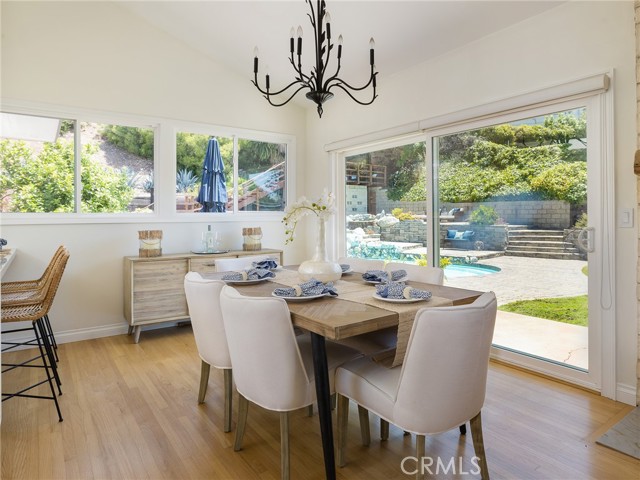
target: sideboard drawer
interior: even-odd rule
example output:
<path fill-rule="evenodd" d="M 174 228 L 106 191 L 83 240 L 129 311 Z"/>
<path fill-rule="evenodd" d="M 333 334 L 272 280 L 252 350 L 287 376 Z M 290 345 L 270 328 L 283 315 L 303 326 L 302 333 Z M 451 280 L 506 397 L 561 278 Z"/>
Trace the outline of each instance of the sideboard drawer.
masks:
<path fill-rule="evenodd" d="M 216 271 L 215 262 L 215 258 L 209 257 L 203 257 L 199 258 L 190 258 L 190 271 L 200 273 L 200 274 L 213 273 Z M 225 258 L 231 258 L 226 256 Z"/>

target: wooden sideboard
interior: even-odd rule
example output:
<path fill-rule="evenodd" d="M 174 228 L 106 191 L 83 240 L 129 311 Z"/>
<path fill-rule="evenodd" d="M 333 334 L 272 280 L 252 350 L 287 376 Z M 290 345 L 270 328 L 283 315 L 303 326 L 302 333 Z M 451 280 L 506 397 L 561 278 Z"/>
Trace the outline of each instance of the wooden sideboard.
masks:
<path fill-rule="evenodd" d="M 185 275 L 191 271 L 202 273 L 215 272 L 215 261 L 219 258 L 233 258 L 256 255 L 271 255 L 279 259 L 279 263 L 283 265 L 283 251 L 274 249 L 263 249 L 258 251 L 232 251 L 222 254 L 171 254 L 147 258 L 132 256 L 124 258 L 124 314 L 129 326 L 129 334 L 134 333 L 134 342 L 138 343 L 142 326 L 161 322 L 185 320 L 189 318 L 188 309 L 183 284 Z"/>

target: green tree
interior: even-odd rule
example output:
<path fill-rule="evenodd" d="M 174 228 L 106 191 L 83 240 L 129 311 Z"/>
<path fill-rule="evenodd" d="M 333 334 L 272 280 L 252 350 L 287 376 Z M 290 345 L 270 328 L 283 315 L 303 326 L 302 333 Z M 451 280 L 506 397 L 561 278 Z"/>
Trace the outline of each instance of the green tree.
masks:
<path fill-rule="evenodd" d="M 74 212 L 74 152 L 73 143 L 59 138 L 55 143 L 45 143 L 42 151 L 36 154 L 22 141 L 5 140 L 0 142 L 0 154 L 2 169 L 0 180 L 0 194 L 3 200 L 3 210 L 14 212 Z M 134 191 L 129 185 L 129 177 L 126 171 L 122 171 L 92 161 L 91 157 L 95 151 L 95 147 L 85 144 L 81 159 L 81 179 L 82 185 L 81 210 L 88 213 L 117 212 L 125 212 L 134 195 Z"/>
<path fill-rule="evenodd" d="M 387 197 L 391 200 L 404 200 L 404 196 L 413 188 L 415 189 L 411 196 L 418 198 L 421 196 L 421 192 L 425 187 L 424 177 L 425 165 L 425 147 L 424 142 L 418 142 L 407 145 L 393 149 L 393 153 L 386 158 L 393 159 L 393 165 L 387 165 L 388 179 Z M 426 199 L 426 192 L 424 192 L 425 197 Z M 423 180 L 420 181 L 421 176 Z"/>

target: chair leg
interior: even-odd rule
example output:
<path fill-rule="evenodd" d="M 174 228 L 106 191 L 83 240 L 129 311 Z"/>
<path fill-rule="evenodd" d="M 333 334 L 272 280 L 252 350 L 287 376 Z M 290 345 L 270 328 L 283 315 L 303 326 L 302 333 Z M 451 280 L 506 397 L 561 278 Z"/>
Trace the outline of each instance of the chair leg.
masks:
<path fill-rule="evenodd" d="M 460 434 L 462 435 L 466 435 L 467 430 L 466 426 L 466 422 L 465 424 L 461 424 L 459 427 Z"/>
<path fill-rule="evenodd" d="M 281 480 L 290 480 L 290 458 L 289 435 L 289 416 L 288 412 L 280 412 L 280 425 L 281 447 Z"/>
<path fill-rule="evenodd" d="M 51 370 L 54 379 L 58 388 L 58 394 L 62 396 L 61 387 L 61 382 L 57 368 L 57 364 L 50 341 L 46 328 L 44 320 L 44 317 L 41 317 L 36 323 L 41 333 L 41 341 L 46 355 L 49 359 L 49 367 Z"/>
<path fill-rule="evenodd" d="M 52 396 L 59 418 L 59 422 L 63 421 L 58 401 L 55 392 L 53 384 L 53 379 L 49 372 L 49 367 L 47 364 L 46 356 L 45 358 L 46 353 L 43 349 L 43 344 L 38 334 L 38 330 L 40 330 L 40 335 L 43 336 L 45 335 L 44 328 L 42 324 L 42 318 L 33 323 L 33 328 L 35 333 L 38 346 L 42 359 L 47 378 L 50 388 Z"/>
<path fill-rule="evenodd" d="M 224 432 L 231 432 L 232 410 L 232 398 L 233 388 L 232 369 L 224 369 L 224 394 L 225 398 L 224 403 Z"/>
<path fill-rule="evenodd" d="M 389 434 L 389 422 L 381 418 L 380 421 L 380 437 L 382 441 L 384 441 L 388 440 Z"/>
<path fill-rule="evenodd" d="M 206 393 L 207 389 L 209 376 L 210 372 L 210 364 L 209 364 L 203 360 L 201 362 L 201 374 L 199 391 L 198 398 L 198 403 L 200 404 L 204 403 Z"/>
<path fill-rule="evenodd" d="M 475 453 L 479 460 L 479 464 L 481 472 L 481 476 L 482 480 L 489 480 L 489 474 L 484 447 L 481 418 L 481 411 L 477 415 L 470 420 L 471 433 L 474 447 Z"/>
<path fill-rule="evenodd" d="M 420 467 L 422 464 L 422 460 L 425 454 L 425 435 L 416 435 L 416 457 L 418 460 L 418 467 L 416 475 L 416 479 L 419 480 L 423 478 L 424 472 L 421 471 Z"/>
<path fill-rule="evenodd" d="M 50 343 L 53 348 L 53 352 L 55 357 L 56 362 L 59 362 L 59 358 L 57 352 L 58 347 L 57 344 L 48 315 L 45 315 L 44 318 L 45 325 Z"/>
<path fill-rule="evenodd" d="M 360 425 L 362 442 L 363 446 L 370 446 L 370 430 L 369 421 L 368 410 L 358 404 L 358 409 Z"/>
<path fill-rule="evenodd" d="M 238 419 L 236 429 L 235 439 L 234 446 L 234 451 L 239 451 L 242 447 L 242 442 L 246 425 L 247 418 L 248 412 L 248 406 L 249 402 L 243 395 L 239 394 L 238 399 Z"/>
<path fill-rule="evenodd" d="M 338 439 L 337 460 L 337 464 L 340 468 L 346 465 L 346 447 L 348 423 L 349 405 L 349 398 L 338 394 L 337 397 L 337 427 Z"/>

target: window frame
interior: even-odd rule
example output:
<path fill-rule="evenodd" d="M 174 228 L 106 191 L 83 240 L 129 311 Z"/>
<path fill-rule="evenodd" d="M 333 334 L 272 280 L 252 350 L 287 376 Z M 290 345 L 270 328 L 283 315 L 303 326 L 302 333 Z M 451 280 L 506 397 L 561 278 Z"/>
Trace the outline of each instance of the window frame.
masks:
<path fill-rule="evenodd" d="M 154 167 L 155 203 L 153 212 L 143 214 L 130 212 L 124 213 L 83 213 L 79 212 L 67 213 L 2 213 L 2 224 L 7 225 L 107 224 L 112 223 L 124 224 L 155 223 L 192 223 L 196 221 L 219 222 L 244 220 L 267 221 L 280 220 L 284 212 L 274 211 L 241 211 L 226 212 L 178 213 L 175 206 L 176 152 L 176 133 L 182 131 L 234 138 L 234 191 L 237 187 L 237 138 L 275 143 L 287 144 L 287 155 L 285 171 L 285 207 L 296 194 L 295 185 L 296 139 L 294 135 L 289 134 L 237 128 L 198 122 L 190 122 L 167 118 L 99 111 L 100 110 L 74 108 L 33 103 L 3 100 L 0 106 L 2 112 L 64 119 L 76 121 L 78 125 L 83 122 L 122 125 L 134 127 L 149 128 L 154 129 Z M 79 139 L 80 132 L 76 127 L 76 142 L 75 175 L 79 177 L 80 158 L 77 154 L 80 148 Z M 81 185 L 76 183 L 76 207 L 79 206 Z"/>

